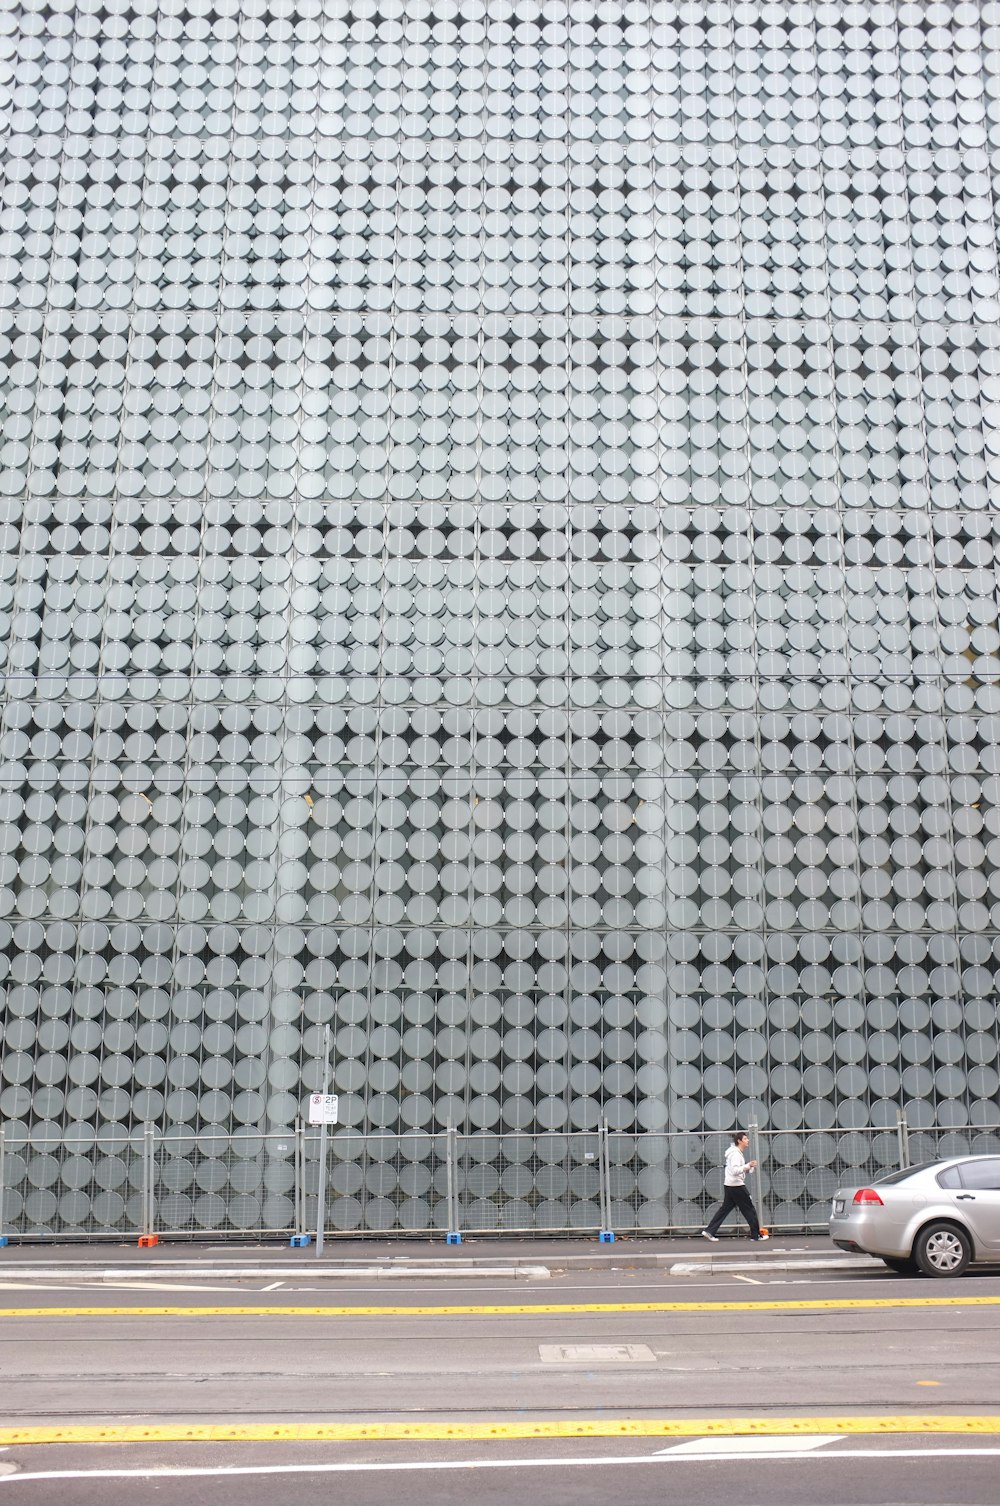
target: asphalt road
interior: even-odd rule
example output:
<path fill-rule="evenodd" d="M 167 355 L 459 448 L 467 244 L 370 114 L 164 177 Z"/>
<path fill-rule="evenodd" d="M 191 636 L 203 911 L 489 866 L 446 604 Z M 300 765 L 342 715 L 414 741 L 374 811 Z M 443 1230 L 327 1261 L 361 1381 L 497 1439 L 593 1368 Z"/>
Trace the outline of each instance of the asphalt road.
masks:
<path fill-rule="evenodd" d="M 106 1504 L 147 1489 L 168 1506 L 276 1501 L 382 1503 L 405 1491 L 408 1506 L 463 1500 L 518 1502 L 652 1501 L 843 1502 L 995 1506 L 1000 1440 L 1000 1277 L 978 1273 L 954 1282 L 901 1279 L 876 1267 L 848 1275 L 675 1276 L 655 1270 L 618 1271 L 606 1266 L 533 1283 L 504 1277 L 311 1287 L 305 1274 L 282 1283 L 134 1281 L 105 1285 L 0 1280 L 0 1492 L 0 1502 Z M 44 1425 L 85 1430 L 68 1442 L 39 1441 Z M 101 1429 L 126 1425 L 133 1435 L 94 1442 Z M 765 1436 L 746 1436 L 748 1426 L 767 1426 Z"/>

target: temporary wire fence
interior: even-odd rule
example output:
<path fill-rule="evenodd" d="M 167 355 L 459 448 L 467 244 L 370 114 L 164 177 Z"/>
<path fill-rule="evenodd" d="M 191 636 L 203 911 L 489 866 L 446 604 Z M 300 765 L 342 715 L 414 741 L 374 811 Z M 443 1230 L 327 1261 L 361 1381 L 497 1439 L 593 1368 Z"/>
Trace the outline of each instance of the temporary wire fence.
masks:
<path fill-rule="evenodd" d="M 55 1132 L 0 1126 L 0 1237 L 8 1239 L 119 1239 L 135 1236 L 254 1238 L 302 1235 L 317 1231 L 321 1169 L 325 1162 L 324 1232 L 328 1236 L 536 1233 L 679 1234 L 700 1229 L 720 1195 L 727 1133 L 622 1134 L 602 1128 L 579 1133 L 371 1133 L 332 1127 L 321 1160 L 321 1131 L 300 1122 L 285 1132 L 166 1131 L 150 1124 L 133 1131 Z M 763 1221 L 773 1229 L 803 1232 L 825 1228 L 835 1189 L 869 1182 L 908 1165 L 964 1154 L 1000 1154 L 1000 1125 L 961 1128 L 911 1127 L 901 1115 L 896 1126 L 837 1130 L 763 1130 L 750 1125 L 750 1156 L 760 1164 L 750 1183 Z"/>

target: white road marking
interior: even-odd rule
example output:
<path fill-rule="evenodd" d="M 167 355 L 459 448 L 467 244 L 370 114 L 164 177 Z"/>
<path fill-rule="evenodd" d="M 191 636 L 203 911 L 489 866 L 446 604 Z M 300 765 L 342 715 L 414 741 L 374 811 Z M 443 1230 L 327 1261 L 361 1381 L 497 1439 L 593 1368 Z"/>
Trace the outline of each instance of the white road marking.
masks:
<path fill-rule="evenodd" d="M 110 1292 L 126 1290 L 168 1292 L 212 1292 L 232 1294 L 234 1289 L 230 1286 L 216 1286 L 201 1282 L 183 1284 L 144 1280 L 104 1282 L 100 1284 L 101 1292 Z"/>
<path fill-rule="evenodd" d="M 736 1281 L 736 1277 L 720 1278 L 714 1280 L 698 1281 L 642 1283 L 577 1285 L 565 1286 L 560 1281 L 555 1283 L 558 1295 L 546 1294 L 545 1301 L 560 1301 L 571 1293 L 591 1294 L 606 1291 L 622 1294 L 625 1301 L 635 1293 L 649 1291 L 661 1293 L 676 1289 L 685 1293 L 702 1288 L 722 1292 Z M 330 1285 L 322 1286 L 301 1284 L 301 1279 L 292 1278 L 283 1285 L 287 1292 L 306 1292 L 331 1291 Z M 352 1295 L 385 1295 L 385 1288 L 347 1283 Z M 487 1285 L 474 1288 L 476 1296 L 494 1292 L 506 1296 L 510 1295 L 510 1286 Z M 409 1289 L 415 1295 L 424 1289 L 416 1278 Z M 427 1291 L 432 1292 L 436 1300 L 440 1300 L 440 1288 L 427 1287 Z M 466 1290 L 463 1283 L 463 1297 Z M 342 1286 L 335 1289 L 341 1292 Z"/>
<path fill-rule="evenodd" d="M 188 1286 L 171 1286 L 158 1280 L 130 1283 L 120 1281 L 78 1284 L 48 1282 L 44 1280 L 0 1281 L 0 1290 L 85 1292 L 98 1285 L 102 1291 L 111 1292 L 131 1285 L 137 1290 L 220 1292 L 238 1295 L 247 1289 L 244 1284 L 255 1274 L 249 1271 L 226 1286 L 208 1286 L 204 1280 Z M 666 1301 L 670 1290 L 681 1289 L 686 1293 L 702 1289 L 710 1290 L 722 1297 L 738 1282 L 762 1285 L 844 1285 L 843 1278 L 817 1279 L 797 1281 L 740 1277 L 731 1274 L 725 1277 L 699 1281 L 687 1279 L 657 1282 L 629 1283 L 624 1289 L 625 1300 L 642 1292 L 659 1292 Z M 325 1294 L 350 1292 L 352 1298 L 385 1295 L 385 1286 L 355 1285 L 351 1280 L 323 1285 L 302 1284 L 294 1279 L 281 1284 L 284 1294 Z M 565 1286 L 558 1282 L 559 1299 L 578 1293 L 589 1295 L 612 1290 L 622 1296 L 624 1290 L 620 1285 L 607 1283 Z M 407 1291 L 415 1297 L 433 1293 L 436 1302 L 441 1296 L 441 1288 L 423 1287 L 416 1278 Z M 508 1296 L 511 1287 L 491 1285 L 472 1288 L 477 1297 L 492 1293 Z"/>
<path fill-rule="evenodd" d="M 690 1439 L 657 1452 L 659 1456 L 671 1455 L 696 1455 L 702 1458 L 737 1456 L 745 1458 L 751 1455 L 800 1454 L 840 1441 L 846 1435 L 825 1435 L 805 1436 L 789 1435 L 776 1439 L 772 1437 L 726 1437 Z"/>
<path fill-rule="evenodd" d="M 617 1283 L 566 1283 L 555 1273 L 551 1279 L 560 1294 L 612 1291 L 629 1294 L 648 1291 L 663 1292 L 673 1289 L 688 1291 L 704 1288 L 720 1292 L 739 1281 L 753 1280 L 757 1284 L 784 1285 L 790 1284 L 817 1285 L 857 1284 L 853 1279 L 847 1284 L 842 1276 L 831 1276 L 826 1279 L 808 1278 L 797 1282 L 783 1278 L 765 1280 L 721 1272 L 714 1278 L 695 1280 L 690 1277 L 670 1280 L 666 1275 L 656 1281 Z M 46 1287 L 55 1290 L 80 1290 L 98 1284 L 106 1288 L 111 1280 L 119 1285 L 133 1278 L 130 1272 L 119 1270 L 96 1280 L 92 1277 L 69 1280 L 63 1272 L 59 1281 L 41 1274 L 36 1278 L 20 1271 L 16 1278 L 0 1279 L 0 1288 L 27 1289 Z M 356 1279 L 348 1269 L 332 1277 L 318 1278 L 306 1271 L 290 1271 L 282 1282 L 289 1291 L 317 1291 L 331 1288 L 312 1284 L 318 1279 L 348 1285 L 354 1294 L 384 1293 L 384 1285 L 355 1284 Z M 207 1267 L 203 1274 L 193 1269 L 163 1273 L 198 1281 L 196 1289 L 207 1289 L 202 1281 L 228 1279 L 234 1284 L 228 1289 L 238 1291 L 242 1283 L 275 1274 L 273 1270 L 263 1273 L 250 1269 L 222 1277 Z M 509 1293 L 509 1282 L 498 1286 L 492 1281 L 476 1288 L 477 1292 Z M 164 1284 L 159 1278 L 136 1271 L 135 1279 L 163 1289 Z M 422 1289 L 419 1271 L 408 1272 L 413 1292 Z M 427 1287 L 438 1296 L 441 1287 Z M 470 1275 L 464 1274 L 463 1288 L 467 1285 Z"/>
<path fill-rule="evenodd" d="M 251 1466 L 237 1466 L 39 1471 L 0 1476 L 0 1494 L 6 1486 L 44 1480 L 87 1480 L 106 1479 L 163 1480 L 187 1478 L 413 1472 L 498 1470 L 643 1465 L 665 1466 L 707 1462 L 723 1463 L 718 1454 L 683 1454 L 670 1452 L 643 1456 L 625 1455 L 536 1458 L 325 1463 Z M 1000 1447 L 959 1447 L 955 1448 L 866 1449 L 805 1453 L 792 1452 L 752 1453 L 728 1457 L 725 1462 L 792 1461 L 800 1465 L 808 1461 L 839 1461 L 848 1459 L 943 1458 L 1000 1458 Z"/>
<path fill-rule="evenodd" d="M 672 1287 L 682 1287 L 685 1293 L 702 1287 L 722 1293 L 732 1281 L 717 1279 L 703 1282 L 629 1284 L 624 1290 L 626 1298 L 639 1291 L 653 1291 L 662 1293 Z M 294 1280 L 276 1283 L 288 1294 L 303 1293 L 331 1292 L 331 1285 L 304 1285 Z M 586 1294 L 603 1291 L 623 1292 L 623 1287 L 612 1284 L 591 1286 L 558 1287 L 560 1298 L 573 1292 Z M 385 1295 L 385 1288 L 360 1285 L 346 1282 L 333 1289 L 339 1293 L 349 1288 L 351 1296 Z M 227 1291 L 236 1294 L 247 1289 L 241 1284 L 253 1274 L 249 1272 L 247 1278 L 240 1278 L 241 1283 L 223 1287 L 209 1287 L 201 1281 L 192 1286 L 178 1289 Z M 495 1293 L 505 1296 L 511 1295 L 509 1286 L 489 1286 L 474 1288 L 476 1295 Z M 422 1288 L 419 1281 L 415 1280 L 409 1290 L 415 1296 L 425 1290 L 438 1301 L 441 1295 L 440 1288 Z M 38 1283 L 0 1283 L 0 1287 L 6 1285 L 16 1289 L 37 1290 L 46 1289 Z M 57 1290 L 92 1290 L 93 1282 L 86 1286 L 54 1286 L 47 1289 Z M 158 1281 L 150 1284 L 150 1289 L 169 1290 L 169 1286 Z M 100 1282 L 101 1290 L 113 1290 L 114 1286 L 106 1282 Z M 115 1283 L 116 1287 L 126 1283 Z"/>
<path fill-rule="evenodd" d="M 277 1281 L 260 1289 L 263 1291 L 268 1292 L 276 1290 L 282 1287 L 285 1283 L 281 1281 Z"/>
<path fill-rule="evenodd" d="M 0 1281 L 0 1289 L 9 1290 L 52 1291 L 86 1291 L 90 1289 L 90 1283 L 79 1285 L 30 1281 Z"/>

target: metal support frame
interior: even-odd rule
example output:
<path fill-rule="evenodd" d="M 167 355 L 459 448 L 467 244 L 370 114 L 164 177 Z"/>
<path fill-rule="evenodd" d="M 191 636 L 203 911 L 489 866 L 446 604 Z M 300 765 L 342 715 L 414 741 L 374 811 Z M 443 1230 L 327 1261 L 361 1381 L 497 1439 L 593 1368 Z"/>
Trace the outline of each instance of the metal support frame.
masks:
<path fill-rule="evenodd" d="M 153 1236 L 155 1217 L 154 1174 L 154 1126 L 147 1122 L 143 1127 L 142 1183 L 141 1208 L 141 1235 L 146 1238 Z"/>
<path fill-rule="evenodd" d="M 296 1116 L 293 1128 L 293 1231 L 290 1237 L 290 1246 L 296 1248 L 306 1247 L 312 1243 L 312 1236 L 305 1232 L 306 1214 L 305 1175 L 305 1129 L 301 1117 Z"/>
<path fill-rule="evenodd" d="M 328 1142 L 327 1125 L 324 1119 L 320 1126 L 319 1163 L 319 1177 L 317 1207 L 316 1258 L 321 1258 L 324 1249 L 325 1229 L 327 1165 Z M 330 1068 L 330 1027 L 328 1023 L 324 1028 L 322 1091 L 324 1098 L 328 1095 Z"/>
<path fill-rule="evenodd" d="M 5 1247 L 9 1242 L 8 1236 L 4 1232 L 4 1210 L 6 1163 L 6 1151 L 5 1130 L 0 1126 L 0 1247 Z"/>
<path fill-rule="evenodd" d="M 521 1221 L 501 1187 L 480 1206 L 462 1178 L 475 1185 L 479 1138 L 462 1134 L 451 1124 L 422 1140 L 421 1156 L 432 1161 L 432 1219 L 435 1235 L 456 1246 L 464 1243 L 463 1220 L 471 1226 L 464 1233 L 537 1230 L 530 1220 Z M 302 1117 L 295 1119 L 291 1148 L 283 1131 L 282 1157 L 293 1151 L 292 1209 L 272 1231 L 300 1247 L 317 1243 L 317 1256 L 324 1251 L 326 1218 L 331 1215 L 333 1229 L 341 1228 L 330 1202 L 332 1190 L 328 1177 L 330 1145 L 328 1130 L 320 1125 L 318 1143 Z M 165 1198 L 160 1179 L 167 1175 L 172 1134 L 148 1122 L 136 1125 L 126 1145 L 131 1192 L 119 1236 L 137 1232 L 144 1245 L 158 1243 L 157 1222 L 164 1222 L 168 1232 L 191 1232 L 193 1225 L 171 1223 L 173 1199 Z M 644 1233 L 628 1191 L 618 1189 L 619 1175 L 611 1176 L 611 1129 L 604 1119 L 594 1130 L 575 1132 L 569 1152 L 554 1152 L 553 1163 L 596 1165 L 598 1184 L 595 1198 L 592 1171 L 587 1170 L 588 1236 L 611 1244 L 618 1234 Z M 907 1116 L 900 1108 L 886 1124 L 863 1127 L 868 1148 L 851 1146 L 835 1153 L 818 1189 L 818 1198 L 853 1174 L 872 1178 L 932 1156 L 942 1129 L 916 1126 L 911 1149 Z M 0 1121 L 0 1244 L 51 1237 L 51 1230 L 38 1231 L 22 1208 L 22 1182 L 28 1178 L 20 1156 L 19 1128 Z M 749 1160 L 767 1159 L 776 1176 L 792 1160 L 807 1168 L 801 1150 L 788 1150 L 800 1131 L 765 1129 L 755 1121 L 746 1125 Z M 374 1164 L 404 1155 L 408 1137 L 349 1130 L 335 1148 L 364 1171 L 370 1155 Z M 765 1195 L 761 1171 L 746 1184 L 762 1225 L 777 1217 L 780 1228 L 821 1227 L 827 1217 L 824 1203 L 812 1209 L 812 1221 L 800 1225 L 773 1186 Z M 970 1145 L 991 1149 L 1000 1139 L 1000 1122 L 967 1129 Z M 715 1147 L 723 1132 L 702 1130 L 702 1154 L 715 1161 Z M 325 1070 L 317 1064 L 317 1078 L 327 1088 L 333 1076 L 330 1038 Z M 540 1133 L 532 1150 L 542 1164 L 549 1164 L 549 1151 Z M 673 1165 L 669 1137 L 654 1136 L 651 1145 L 666 1137 L 665 1165 Z M 115 1237 L 114 1231 L 103 1228 L 92 1231 L 93 1238 Z M 362 1205 L 358 1233 L 382 1232 L 368 1229 Z M 314 1167 L 318 1208 L 311 1207 Z M 503 1153 L 488 1136 L 491 1158 Z M 400 1232 L 417 1232 L 427 1225 L 415 1225 Z M 576 1225 L 553 1224 L 553 1232 Z M 62 1143 L 74 1145 L 72 1131 Z M 362 1175 L 362 1203 L 367 1179 Z M 566 1138 L 553 1134 L 551 1144 Z"/>
<path fill-rule="evenodd" d="M 601 1228 L 599 1234 L 599 1243 L 614 1243 L 616 1237 L 611 1227 L 610 1155 L 609 1128 L 607 1121 L 603 1119 L 598 1132 L 599 1141 L 598 1154 Z"/>
<path fill-rule="evenodd" d="M 302 1119 L 297 1116 L 294 1122 L 293 1132 L 294 1140 L 293 1173 L 293 1231 L 296 1235 L 302 1233 L 304 1226 L 304 1204 L 303 1165 L 304 1153 Z"/>
<path fill-rule="evenodd" d="M 765 1227 L 762 1209 L 761 1176 L 761 1168 L 759 1150 L 759 1127 L 756 1122 L 751 1122 L 747 1128 L 749 1139 L 750 1159 L 757 1162 L 756 1172 L 750 1178 L 751 1195 L 760 1225 Z"/>
<path fill-rule="evenodd" d="M 450 1123 L 446 1126 L 445 1137 L 446 1181 L 446 1209 L 447 1219 L 446 1244 L 457 1245 L 462 1243 L 462 1235 L 458 1228 L 458 1215 L 456 1182 L 457 1132 Z"/>

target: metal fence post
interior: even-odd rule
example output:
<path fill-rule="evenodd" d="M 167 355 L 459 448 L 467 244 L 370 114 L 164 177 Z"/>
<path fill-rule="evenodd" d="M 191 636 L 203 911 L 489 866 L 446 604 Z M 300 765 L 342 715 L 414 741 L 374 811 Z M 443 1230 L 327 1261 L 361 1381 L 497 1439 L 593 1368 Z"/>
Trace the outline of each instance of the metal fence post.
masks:
<path fill-rule="evenodd" d="M 325 1113 L 320 1128 L 319 1163 L 319 1178 L 317 1208 L 317 1232 L 316 1259 L 321 1258 L 324 1250 L 326 1201 L 327 1156 L 328 1140 Z M 324 1055 L 322 1081 L 322 1093 L 326 1098 L 329 1088 L 330 1056 L 330 1027 L 328 1023 L 324 1028 Z"/>
<path fill-rule="evenodd" d="M 748 1132 L 750 1143 L 750 1159 L 757 1161 L 757 1169 L 751 1181 L 751 1194 L 757 1214 L 759 1223 L 764 1227 L 762 1212 L 761 1173 L 761 1168 L 759 1152 L 759 1128 L 755 1121 L 748 1124 Z"/>
<path fill-rule="evenodd" d="M 303 1235 L 305 1228 L 304 1150 L 302 1118 L 298 1116 L 294 1120 L 293 1137 L 294 1150 L 293 1161 L 293 1233 L 298 1236 Z"/>
<path fill-rule="evenodd" d="M 599 1235 L 599 1243 L 610 1243 L 615 1241 L 615 1234 L 611 1227 L 610 1155 L 609 1148 L 609 1127 L 607 1121 L 603 1120 L 599 1129 L 598 1169 L 599 1173 L 601 1229 Z"/>
<path fill-rule="evenodd" d="M 147 1122 L 143 1127 L 143 1168 L 141 1204 L 142 1208 L 142 1236 L 152 1237 L 154 1220 L 154 1170 L 153 1125 Z"/>
<path fill-rule="evenodd" d="M 897 1113 L 897 1128 L 899 1147 L 899 1161 L 901 1170 L 906 1168 L 910 1165 L 908 1141 L 908 1126 L 904 1111 L 900 1109 Z"/>
<path fill-rule="evenodd" d="M 0 1248 L 8 1245 L 8 1237 L 4 1232 L 4 1221 L 5 1179 L 6 1170 L 5 1129 L 0 1125 Z"/>
<path fill-rule="evenodd" d="M 447 1221 L 446 1244 L 459 1244 L 463 1241 L 458 1226 L 457 1191 L 456 1182 L 457 1133 L 450 1123 L 446 1126 L 445 1137 Z"/>

